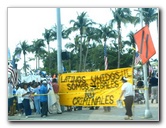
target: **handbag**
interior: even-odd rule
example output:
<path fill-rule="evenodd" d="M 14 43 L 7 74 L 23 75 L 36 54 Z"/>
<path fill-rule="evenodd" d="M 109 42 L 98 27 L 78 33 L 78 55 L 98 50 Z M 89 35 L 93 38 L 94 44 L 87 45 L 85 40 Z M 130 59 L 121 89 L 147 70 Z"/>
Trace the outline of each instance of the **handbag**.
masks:
<path fill-rule="evenodd" d="M 30 100 L 30 108 L 33 109 L 34 109 L 34 104 L 33 100 Z"/>
<path fill-rule="evenodd" d="M 117 107 L 119 108 L 123 108 L 123 104 L 121 100 L 117 100 Z"/>

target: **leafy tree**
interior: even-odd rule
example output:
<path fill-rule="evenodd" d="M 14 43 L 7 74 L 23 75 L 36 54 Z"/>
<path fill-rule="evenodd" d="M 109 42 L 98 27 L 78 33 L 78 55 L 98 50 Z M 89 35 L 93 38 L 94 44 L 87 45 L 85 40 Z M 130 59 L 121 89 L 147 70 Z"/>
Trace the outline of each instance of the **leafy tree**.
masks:
<path fill-rule="evenodd" d="M 117 36 L 117 35 L 116 31 L 111 28 L 113 27 L 109 25 L 109 27 L 106 23 L 105 25 L 99 24 L 100 32 L 100 34 L 99 38 L 104 41 L 104 46 L 105 44 L 107 48 L 106 41 L 107 43 L 108 39 L 112 38 L 116 40 Z"/>
<path fill-rule="evenodd" d="M 121 24 L 124 23 L 124 24 L 128 23 L 132 23 L 133 21 L 131 14 L 131 12 L 129 8 L 115 8 L 115 10 L 111 9 L 114 19 L 112 21 L 111 19 L 111 24 L 116 23 L 117 23 L 118 39 L 118 66 L 116 67 L 120 68 L 120 56 L 122 49 L 121 33 Z"/>
<path fill-rule="evenodd" d="M 77 20 L 76 21 L 74 20 L 70 20 L 70 24 L 71 23 L 74 25 L 67 30 L 71 32 L 79 31 L 81 41 L 80 42 L 80 50 L 79 48 L 80 52 L 79 50 L 80 56 L 79 71 L 82 71 L 82 46 L 83 40 L 82 40 L 87 28 L 91 26 L 94 22 L 92 20 L 88 19 L 87 15 L 86 15 L 87 13 L 86 12 L 82 12 L 81 14 L 77 16 Z"/>
<path fill-rule="evenodd" d="M 131 30 L 130 33 L 126 36 L 129 37 L 129 40 L 127 40 L 123 42 L 124 44 L 129 46 L 133 48 L 131 49 L 135 49 L 130 51 L 133 53 L 131 54 L 133 54 L 132 61 L 132 66 L 134 66 L 135 62 L 135 58 L 136 50 L 135 52 L 136 46 L 136 45 L 134 37 L 134 34 Z M 130 53 L 130 52 L 129 51 L 129 53 Z"/>
<path fill-rule="evenodd" d="M 45 48 L 44 39 L 38 39 L 36 40 L 31 41 L 34 43 L 30 46 L 30 49 L 33 54 L 34 53 L 35 53 L 36 65 L 36 69 L 39 69 L 40 65 L 39 67 L 40 63 L 39 65 L 40 57 L 42 57 L 42 55 L 46 53 L 45 49 L 43 48 Z"/>
<path fill-rule="evenodd" d="M 26 63 L 26 55 L 30 50 L 30 48 L 28 44 L 27 45 L 27 41 L 22 41 L 24 42 L 20 42 L 19 45 L 21 47 L 17 47 L 14 52 L 14 55 L 16 55 L 20 54 L 20 56 L 22 52 L 24 56 L 24 64 L 23 68 L 25 73 L 25 75 L 27 75 L 26 68 L 27 68 Z"/>
<path fill-rule="evenodd" d="M 51 65 L 50 58 L 50 41 L 54 40 L 53 39 L 52 34 L 52 29 L 45 29 L 45 31 L 42 35 L 44 36 L 44 38 L 47 43 L 48 47 L 48 55 L 49 61 L 48 59 L 49 64 L 49 68 L 48 73 L 49 75 L 50 69 L 50 63 Z"/>
<path fill-rule="evenodd" d="M 78 64 L 79 60 L 79 53 L 78 55 L 79 51 L 79 43 L 80 45 L 79 41 L 80 43 L 80 39 L 79 35 L 76 35 L 74 39 L 74 43 L 70 42 L 65 45 L 66 48 L 71 50 L 70 54 L 71 52 L 71 57 L 69 61 L 70 61 L 69 66 L 70 64 L 70 69 L 74 69 L 72 70 L 77 69 L 77 72 L 79 70 L 78 66 L 79 68 Z M 75 65 L 71 62 L 74 62 L 72 60 L 74 59 L 76 66 L 72 66 Z M 73 68 L 74 67 L 76 68 Z"/>
<path fill-rule="evenodd" d="M 83 53 L 86 53 L 84 54 L 83 55 L 83 69 L 85 72 L 86 68 L 86 64 L 89 51 L 89 49 L 92 47 L 91 44 L 92 46 L 91 42 L 100 43 L 101 43 L 100 37 L 98 36 L 100 36 L 99 29 L 97 28 L 92 27 L 88 27 L 86 30 L 86 31 L 83 43 Z"/>

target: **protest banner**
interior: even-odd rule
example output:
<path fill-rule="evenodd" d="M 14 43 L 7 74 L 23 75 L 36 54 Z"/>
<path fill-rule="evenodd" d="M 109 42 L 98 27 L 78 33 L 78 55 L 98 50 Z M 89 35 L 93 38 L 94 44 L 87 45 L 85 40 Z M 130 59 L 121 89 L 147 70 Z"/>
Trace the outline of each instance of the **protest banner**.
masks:
<path fill-rule="evenodd" d="M 121 91 L 122 82 L 121 80 L 122 76 L 123 76 L 127 77 L 129 82 L 133 84 L 133 69 L 131 68 L 118 68 L 120 69 L 106 70 L 94 72 L 84 72 L 70 73 L 60 74 L 58 78 L 58 83 L 60 87 L 59 96 L 60 94 L 60 103 L 61 105 L 70 106 L 116 106 L 117 104 L 116 102 L 120 95 Z"/>

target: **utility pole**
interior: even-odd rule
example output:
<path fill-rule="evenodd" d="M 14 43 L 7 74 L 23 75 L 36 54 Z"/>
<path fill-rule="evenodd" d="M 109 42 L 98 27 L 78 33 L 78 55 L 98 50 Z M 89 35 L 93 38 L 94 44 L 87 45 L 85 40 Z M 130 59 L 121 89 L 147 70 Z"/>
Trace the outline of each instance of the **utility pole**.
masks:
<path fill-rule="evenodd" d="M 145 91 L 145 102 L 146 106 L 145 113 L 145 118 L 152 118 L 152 114 L 149 108 L 149 94 L 148 90 L 149 86 L 147 80 L 147 65 L 146 62 L 143 66 L 144 76 L 144 83 L 145 87 L 144 85 Z M 142 11 L 143 13 L 142 8 L 139 9 L 140 15 L 141 28 L 142 30 L 143 24 L 143 20 Z"/>
<path fill-rule="evenodd" d="M 62 60 L 61 56 L 62 48 L 62 42 L 61 44 L 62 40 L 61 42 L 62 37 L 61 32 L 61 19 L 60 12 L 60 8 L 57 8 L 56 12 L 57 14 L 57 66 L 58 74 L 59 74 L 63 73 L 62 68 Z"/>
<path fill-rule="evenodd" d="M 59 74 L 63 73 L 62 66 L 62 59 L 61 55 L 62 51 L 62 45 L 61 41 L 62 43 L 61 39 L 62 41 L 62 36 L 61 23 L 60 8 L 57 8 L 57 12 L 56 10 L 57 14 L 57 64 L 58 76 L 59 78 Z M 64 106 L 61 105 L 61 109 L 63 113 L 64 110 Z"/>

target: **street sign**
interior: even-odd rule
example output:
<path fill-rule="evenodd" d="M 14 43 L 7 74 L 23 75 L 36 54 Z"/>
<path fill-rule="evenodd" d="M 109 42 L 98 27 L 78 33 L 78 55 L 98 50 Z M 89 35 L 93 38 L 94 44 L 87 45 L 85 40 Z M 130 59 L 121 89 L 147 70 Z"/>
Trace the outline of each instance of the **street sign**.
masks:
<path fill-rule="evenodd" d="M 147 25 L 134 34 L 134 38 L 138 48 L 138 50 L 140 54 L 141 60 L 142 58 L 142 63 L 145 64 L 156 52 L 155 48 L 154 47 L 153 43 L 149 29 L 149 28 Z"/>

